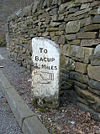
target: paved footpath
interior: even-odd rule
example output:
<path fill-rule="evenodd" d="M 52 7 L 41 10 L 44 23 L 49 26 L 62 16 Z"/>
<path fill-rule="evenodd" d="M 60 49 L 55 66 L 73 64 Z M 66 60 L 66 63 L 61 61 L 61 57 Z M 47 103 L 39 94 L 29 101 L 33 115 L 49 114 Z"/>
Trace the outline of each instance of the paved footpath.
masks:
<path fill-rule="evenodd" d="M 0 84 L 0 134 L 22 134 L 22 133 L 18 125 L 12 112 L 9 106 L 3 93 L 2 92 L 2 88 Z M 4 59 L 4 56 L 3 58 L 2 53 L 0 53 L 0 61 Z M 5 57 L 6 59 L 6 54 Z M 0 49 L 2 49 L 1 47 Z"/>

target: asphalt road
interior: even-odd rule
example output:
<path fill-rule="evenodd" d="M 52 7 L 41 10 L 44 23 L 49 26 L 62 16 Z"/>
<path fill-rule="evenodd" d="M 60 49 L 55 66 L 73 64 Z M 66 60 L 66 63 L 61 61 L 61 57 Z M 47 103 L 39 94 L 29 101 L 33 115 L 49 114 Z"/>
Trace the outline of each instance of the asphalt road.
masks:
<path fill-rule="evenodd" d="M 22 131 L 21 131 L 19 126 L 18 125 L 12 112 L 8 104 L 4 95 L 2 91 L 2 87 L 0 83 L 0 134 L 22 134 Z M 6 53 L 5 54 L 3 52 L 6 52 L 4 50 L 6 49 L 4 48 L 0 48 L 0 62 L 2 59 L 3 61 L 5 57 L 6 59 L 7 54 L 6 56 Z M 3 58 L 2 54 L 3 54 L 5 55 Z"/>

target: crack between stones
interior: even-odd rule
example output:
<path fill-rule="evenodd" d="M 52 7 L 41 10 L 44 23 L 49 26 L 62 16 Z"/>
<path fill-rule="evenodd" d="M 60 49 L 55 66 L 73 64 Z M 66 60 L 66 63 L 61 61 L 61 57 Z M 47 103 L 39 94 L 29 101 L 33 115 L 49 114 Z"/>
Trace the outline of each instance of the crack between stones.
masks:
<path fill-rule="evenodd" d="M 34 116 L 36 116 L 36 114 L 35 114 L 25 117 L 22 118 L 22 123 L 21 127 L 22 129 L 23 125 L 24 120 L 25 120 Z"/>

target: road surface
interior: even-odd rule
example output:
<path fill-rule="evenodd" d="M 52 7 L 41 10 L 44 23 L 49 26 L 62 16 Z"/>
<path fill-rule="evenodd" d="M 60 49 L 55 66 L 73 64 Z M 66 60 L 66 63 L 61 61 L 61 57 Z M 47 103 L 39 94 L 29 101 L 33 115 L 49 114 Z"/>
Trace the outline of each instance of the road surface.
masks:
<path fill-rule="evenodd" d="M 10 108 L 8 103 L 7 102 L 5 97 L 2 91 L 2 87 L 0 83 L 0 134 L 22 134 L 22 131 L 21 131 L 19 126 L 18 125 L 12 112 Z M 7 56 L 5 49 L 6 48 L 0 48 L 0 61 L 5 59 Z"/>

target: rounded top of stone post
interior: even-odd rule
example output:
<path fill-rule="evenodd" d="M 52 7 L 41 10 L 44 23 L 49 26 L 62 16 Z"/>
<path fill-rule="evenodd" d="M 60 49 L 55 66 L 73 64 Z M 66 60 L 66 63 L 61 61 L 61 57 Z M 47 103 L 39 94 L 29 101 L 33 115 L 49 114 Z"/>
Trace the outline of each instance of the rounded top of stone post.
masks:
<path fill-rule="evenodd" d="M 54 48 L 55 47 L 59 54 L 60 54 L 60 49 L 58 45 L 53 41 L 49 39 L 42 37 L 36 37 L 32 39 L 32 45 L 34 41 L 34 43 L 37 42 L 38 42 L 39 45 L 39 42 L 43 42 L 44 44 L 47 43 L 51 44 Z"/>

